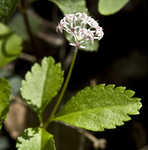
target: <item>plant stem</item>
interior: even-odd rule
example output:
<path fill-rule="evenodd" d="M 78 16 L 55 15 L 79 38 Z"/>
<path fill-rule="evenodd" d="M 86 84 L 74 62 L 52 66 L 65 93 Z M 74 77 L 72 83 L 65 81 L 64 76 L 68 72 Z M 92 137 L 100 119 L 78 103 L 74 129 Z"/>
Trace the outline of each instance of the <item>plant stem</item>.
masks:
<path fill-rule="evenodd" d="M 72 61 L 71 65 L 69 69 L 68 75 L 67 76 L 63 87 L 58 99 L 57 102 L 54 107 L 53 110 L 50 115 L 47 121 L 44 126 L 46 128 L 50 122 L 51 122 L 54 117 L 57 110 L 62 100 L 66 90 L 71 76 L 74 66 L 76 58 L 78 52 L 78 48 L 75 48 Z"/>
<path fill-rule="evenodd" d="M 23 59 L 32 63 L 36 62 L 37 58 L 35 56 L 25 53 L 21 52 L 20 56 L 18 57 L 22 59 Z"/>
<path fill-rule="evenodd" d="M 106 147 L 106 140 L 102 138 L 100 139 L 96 138 L 94 135 L 87 131 L 79 128 L 74 128 L 78 130 L 77 131 L 87 138 L 91 141 L 93 142 L 93 146 L 96 150 L 100 149 L 98 148 L 105 149 Z"/>
<path fill-rule="evenodd" d="M 31 31 L 31 27 L 28 16 L 27 11 L 26 5 L 24 0 L 21 0 L 20 3 L 20 11 L 23 17 L 26 28 L 26 30 L 30 38 L 31 44 L 32 42 L 32 47 L 35 48 L 35 43 L 32 30 Z"/>

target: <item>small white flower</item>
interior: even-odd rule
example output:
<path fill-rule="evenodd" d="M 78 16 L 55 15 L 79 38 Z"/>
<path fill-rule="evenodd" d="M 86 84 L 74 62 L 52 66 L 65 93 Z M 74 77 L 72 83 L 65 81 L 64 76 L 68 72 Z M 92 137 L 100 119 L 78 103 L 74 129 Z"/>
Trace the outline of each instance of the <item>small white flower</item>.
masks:
<path fill-rule="evenodd" d="M 92 28 L 96 28 L 99 27 L 98 21 L 97 23 L 93 18 L 89 17 L 87 21 L 88 25 Z"/>
<path fill-rule="evenodd" d="M 72 41 L 70 44 L 72 46 L 74 46 L 78 48 L 86 48 L 86 45 L 89 41 L 92 45 L 94 42 L 94 40 L 99 40 L 103 37 L 104 33 L 103 32 L 102 27 L 100 27 L 97 21 L 96 21 L 91 17 L 84 13 L 78 12 L 79 13 L 71 14 L 66 14 L 65 16 L 60 22 L 57 27 L 57 32 L 58 30 L 62 33 L 64 31 L 68 33 L 68 35 Z"/>

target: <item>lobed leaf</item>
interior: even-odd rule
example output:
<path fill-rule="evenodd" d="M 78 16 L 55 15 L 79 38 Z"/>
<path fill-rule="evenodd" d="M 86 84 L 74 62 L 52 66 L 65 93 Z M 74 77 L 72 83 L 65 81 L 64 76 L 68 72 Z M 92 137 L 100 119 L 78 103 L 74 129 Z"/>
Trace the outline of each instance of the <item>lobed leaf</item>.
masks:
<path fill-rule="evenodd" d="M 56 4 L 61 10 L 64 14 L 73 13 L 79 12 L 83 12 L 87 13 L 87 10 L 85 0 L 49 0 L 52 2 Z"/>
<path fill-rule="evenodd" d="M 0 130 L 1 128 L 1 124 L 2 122 L 6 117 L 8 111 L 10 100 L 10 87 L 7 80 L 3 79 L 0 79 Z"/>
<path fill-rule="evenodd" d="M 8 17 L 12 15 L 15 10 L 16 6 L 19 1 L 20 0 L 0 0 L 0 21 L 4 21 L 8 19 Z"/>
<path fill-rule="evenodd" d="M 109 15 L 113 14 L 117 12 L 125 6 L 129 1 L 130 0 L 99 0 L 98 7 L 98 11 L 103 15 Z"/>
<path fill-rule="evenodd" d="M 134 115 L 139 114 L 139 111 L 138 111 L 141 107 L 140 98 L 133 98 L 134 92 L 131 90 L 125 90 L 125 87 L 116 87 L 115 89 L 115 85 L 109 85 L 105 86 L 104 84 L 101 84 L 94 87 L 87 87 L 76 94 L 76 96 L 72 97 L 65 105 L 57 115 L 57 117 L 53 120 L 57 121 L 61 121 L 67 124 L 78 127 L 83 128 L 94 131 L 102 131 L 106 128 L 107 129 L 111 129 L 124 124 L 124 120 L 125 121 L 131 120 L 129 115 Z"/>
<path fill-rule="evenodd" d="M 56 150 L 55 145 L 54 139 L 52 134 L 48 133 L 44 128 L 30 128 L 26 129 L 22 135 L 23 136 L 18 137 L 17 141 L 17 145 L 15 146 L 19 149 L 17 150 Z"/>
<path fill-rule="evenodd" d="M 53 58 L 51 57 L 45 57 L 42 61 L 41 67 L 38 63 L 34 64 L 31 70 L 31 72 L 28 72 L 25 77 L 25 80 L 22 81 L 22 84 L 21 93 L 23 97 L 31 107 L 33 109 L 39 114 L 41 114 L 44 110 L 48 103 L 49 104 L 53 97 L 55 97 L 60 88 L 63 82 L 63 72 L 61 68 L 61 64 L 59 63 L 55 64 L 55 62 Z"/>
<path fill-rule="evenodd" d="M 0 67 L 2 67 L 13 60 L 16 59 L 22 50 L 22 40 L 19 36 L 12 32 L 10 30 L 8 27 L 1 23 L 0 24 Z"/>

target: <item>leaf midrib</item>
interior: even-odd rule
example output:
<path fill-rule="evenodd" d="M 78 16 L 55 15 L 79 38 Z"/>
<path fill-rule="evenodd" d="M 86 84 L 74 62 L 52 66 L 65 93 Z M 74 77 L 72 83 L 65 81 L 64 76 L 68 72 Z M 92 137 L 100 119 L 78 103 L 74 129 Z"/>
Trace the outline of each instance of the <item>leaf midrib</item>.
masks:
<path fill-rule="evenodd" d="M 80 111 L 82 110 L 80 110 L 73 112 L 70 113 L 68 112 L 62 115 L 63 114 L 59 115 L 61 114 L 57 115 L 56 119 L 57 118 L 58 118 L 68 115 L 70 115 L 75 114 L 73 115 L 86 112 L 93 111 L 97 110 L 101 108 L 101 109 L 105 109 L 114 110 L 110 108 L 113 107 L 117 107 L 115 108 L 120 107 L 126 107 L 124 106 L 128 107 L 130 106 L 127 106 L 132 104 L 130 103 L 125 105 L 121 105 L 117 104 L 119 105 L 106 106 L 94 108 L 91 108 Z M 137 109 L 138 111 L 141 107 L 141 103 L 139 101 L 137 104 Z M 128 111 L 127 114 L 129 113 Z"/>
<path fill-rule="evenodd" d="M 43 100 L 46 86 L 47 77 L 49 70 L 49 62 L 47 57 L 47 62 L 48 62 L 47 66 L 45 70 L 45 72 L 44 76 L 45 74 L 44 78 L 42 91 L 41 98 L 41 111 L 40 109 L 41 112 L 40 113 L 42 113 L 42 111 L 43 111 L 45 106 L 44 105 L 46 104 L 43 104 Z M 44 68 L 43 69 L 41 65 L 41 70 L 45 69 Z M 43 64 L 42 63 L 42 65 L 43 65 Z"/>

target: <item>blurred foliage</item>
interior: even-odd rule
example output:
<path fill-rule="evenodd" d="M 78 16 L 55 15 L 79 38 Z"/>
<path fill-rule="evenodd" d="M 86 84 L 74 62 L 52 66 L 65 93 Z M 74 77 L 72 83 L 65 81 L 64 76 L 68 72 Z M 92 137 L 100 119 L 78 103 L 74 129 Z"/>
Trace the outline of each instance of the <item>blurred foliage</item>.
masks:
<path fill-rule="evenodd" d="M 53 2 L 61 9 L 64 14 L 73 13 L 79 12 L 83 12 L 88 13 L 86 6 L 85 0 L 48 0 L 52 2 Z"/>
<path fill-rule="evenodd" d="M 29 36 L 26 30 L 26 26 L 25 26 L 23 17 L 20 13 L 16 13 L 14 17 L 13 15 L 13 17 L 9 23 L 9 25 L 10 29 L 23 38 L 23 40 L 29 40 Z M 29 21 L 32 31 L 34 34 L 38 33 L 41 29 L 41 19 L 31 11 L 27 11 Z"/>
<path fill-rule="evenodd" d="M 2 67 L 13 60 L 17 58 L 17 57 L 20 53 L 22 50 L 22 41 L 21 37 L 12 32 L 7 26 L 1 23 L 0 24 L 0 67 Z"/>
<path fill-rule="evenodd" d="M 99 0 L 98 7 L 98 11 L 103 15 L 109 15 L 114 14 L 120 10 L 122 8 L 130 1 L 128 0 Z"/>
<path fill-rule="evenodd" d="M 1 128 L 2 121 L 4 121 L 4 119 L 5 119 L 9 109 L 7 108 L 9 108 L 10 100 L 10 87 L 8 81 L 4 79 L 0 79 L 0 130 Z"/>
<path fill-rule="evenodd" d="M 0 21 L 7 21 L 10 16 L 12 16 L 12 15 L 15 10 L 17 5 L 20 0 L 0 0 Z"/>
<path fill-rule="evenodd" d="M 11 95 L 16 96 L 20 94 L 20 90 L 22 79 L 19 75 L 14 74 L 11 70 L 5 68 L 1 68 L 3 69 L 0 69 L 0 78 L 4 78 L 4 77 L 8 79 L 6 80 L 8 80 L 11 87 Z"/>

